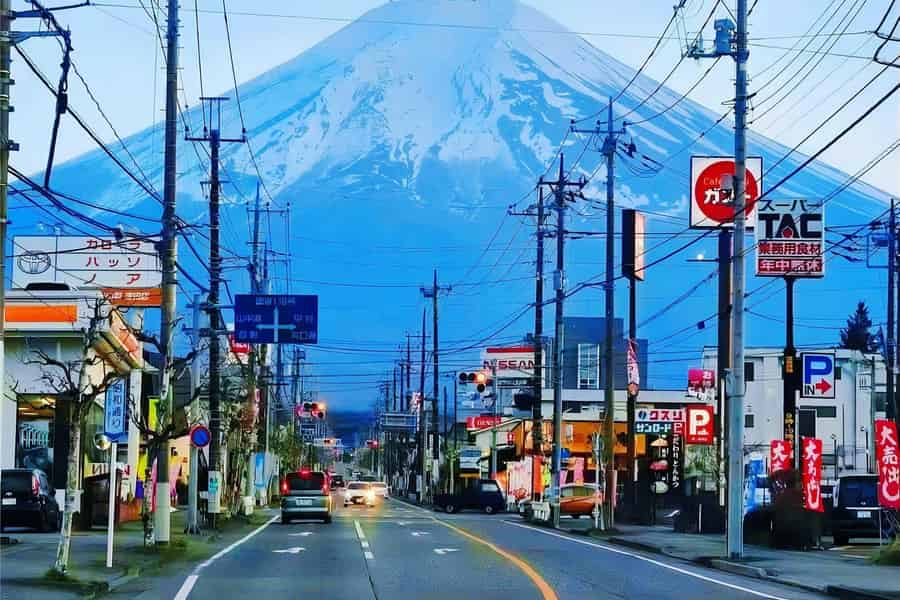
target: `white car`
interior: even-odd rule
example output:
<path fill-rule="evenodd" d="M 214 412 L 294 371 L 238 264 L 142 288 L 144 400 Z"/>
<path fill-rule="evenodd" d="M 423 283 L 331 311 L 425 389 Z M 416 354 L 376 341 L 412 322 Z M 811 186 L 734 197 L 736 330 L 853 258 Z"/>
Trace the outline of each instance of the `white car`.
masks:
<path fill-rule="evenodd" d="M 367 506 L 373 506 L 375 502 L 375 491 L 372 487 L 372 483 L 359 481 L 350 481 L 344 492 L 344 498 L 343 503 L 345 507 L 351 504 L 363 504 Z"/>
<path fill-rule="evenodd" d="M 386 499 L 389 495 L 389 490 L 387 484 L 383 482 L 372 482 L 371 485 L 374 491 L 375 495 Z"/>

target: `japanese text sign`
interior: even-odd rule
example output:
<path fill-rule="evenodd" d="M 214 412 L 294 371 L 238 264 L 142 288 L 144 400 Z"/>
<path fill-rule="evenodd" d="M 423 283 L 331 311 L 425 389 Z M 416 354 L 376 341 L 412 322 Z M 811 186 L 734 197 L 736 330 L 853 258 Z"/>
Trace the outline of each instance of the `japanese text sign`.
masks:
<path fill-rule="evenodd" d="M 900 510 L 900 447 L 898 447 L 898 433 L 895 421 L 884 419 L 875 420 L 875 432 L 876 454 L 878 469 L 878 501 L 881 506 Z"/>
<path fill-rule="evenodd" d="M 318 296 L 312 295 L 240 295 L 235 295 L 235 320 L 234 341 L 240 343 L 266 344 L 271 343 L 317 343 L 318 323 Z"/>
<path fill-rule="evenodd" d="M 824 512 L 824 505 L 821 493 L 822 461 L 822 439 L 802 437 L 802 478 L 804 506 L 806 510 L 817 512 Z"/>
<path fill-rule="evenodd" d="M 824 251 L 824 222 L 822 205 L 804 200 L 765 200 L 757 207 L 758 215 L 757 276 L 772 277 L 823 277 L 825 272 Z"/>
<path fill-rule="evenodd" d="M 104 288 L 127 289 L 158 288 L 161 283 L 161 266 L 154 241 L 145 237 L 116 239 L 111 237 L 65 236 L 17 236 L 13 241 L 13 253 L 12 284 L 14 288 L 23 288 L 30 283 L 45 283 L 52 282 L 67 283 L 73 288 Z"/>
<path fill-rule="evenodd" d="M 104 433 L 110 440 L 117 443 L 127 440 L 128 430 L 126 403 L 126 389 L 125 380 L 119 379 L 110 385 L 106 390 L 104 412 Z"/>
<path fill-rule="evenodd" d="M 687 407 L 686 412 L 686 444 L 697 445 L 712 445 L 714 442 L 714 411 L 712 406 L 708 405 L 692 405 Z"/>
<path fill-rule="evenodd" d="M 683 409 L 668 409 L 646 408 L 638 408 L 635 414 L 635 420 L 639 422 L 683 422 L 685 419 Z"/>
<path fill-rule="evenodd" d="M 772 440 L 769 450 L 769 473 L 775 473 L 789 469 L 794 463 L 794 446 L 789 440 Z"/>
<path fill-rule="evenodd" d="M 790 440 L 772 440 L 770 447 L 770 475 L 780 471 L 790 469 L 793 463 L 793 446 Z"/>
<path fill-rule="evenodd" d="M 733 227 L 735 208 L 733 196 L 733 181 L 735 165 L 732 157 L 713 157 L 691 156 L 690 227 L 697 229 L 716 229 L 722 227 Z M 746 198 L 745 203 L 746 227 L 753 229 L 756 221 L 756 202 L 762 192 L 762 157 L 747 157 L 746 162 Z"/>
<path fill-rule="evenodd" d="M 502 417 L 498 416 L 483 415 L 481 416 L 471 416 L 466 418 L 466 428 L 469 430 L 482 429 L 494 426 L 500 424 L 502 421 Z"/>

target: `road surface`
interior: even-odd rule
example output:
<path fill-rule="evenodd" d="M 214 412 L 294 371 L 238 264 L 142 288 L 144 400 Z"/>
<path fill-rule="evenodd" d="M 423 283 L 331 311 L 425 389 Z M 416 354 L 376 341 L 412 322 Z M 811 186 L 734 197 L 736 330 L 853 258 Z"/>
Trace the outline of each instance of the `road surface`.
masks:
<path fill-rule="evenodd" d="M 330 600 L 407 599 L 573 599 L 650 599 L 725 598 L 735 600 L 766 598 L 794 600 L 822 597 L 796 589 L 729 574 L 592 540 L 525 525 L 515 514 L 487 515 L 469 512 L 449 515 L 427 511 L 393 499 L 375 507 L 339 507 L 332 523 L 298 522 L 284 526 L 275 520 L 202 564 L 183 568 L 181 572 L 151 579 L 141 578 L 111 595 L 138 599 L 174 598 L 178 600 L 222 600 L 226 598 L 326 598 Z"/>

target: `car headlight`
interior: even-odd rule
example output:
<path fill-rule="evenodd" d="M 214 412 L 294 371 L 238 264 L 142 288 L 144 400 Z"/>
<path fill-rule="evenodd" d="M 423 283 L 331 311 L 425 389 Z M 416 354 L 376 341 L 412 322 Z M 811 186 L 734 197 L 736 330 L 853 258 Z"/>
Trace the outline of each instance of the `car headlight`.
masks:
<path fill-rule="evenodd" d="M 351 494 L 349 490 L 348 490 L 344 492 L 345 499 L 346 498 L 348 499 L 351 498 Z"/>
<path fill-rule="evenodd" d="M 374 500 L 375 496 L 375 494 L 373 490 L 369 490 L 366 495 L 368 500 Z"/>

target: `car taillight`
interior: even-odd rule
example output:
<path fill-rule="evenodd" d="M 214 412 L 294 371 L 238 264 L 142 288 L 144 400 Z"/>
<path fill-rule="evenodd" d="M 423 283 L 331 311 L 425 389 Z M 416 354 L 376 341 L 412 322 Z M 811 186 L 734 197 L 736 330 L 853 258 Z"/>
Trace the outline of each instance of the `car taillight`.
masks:
<path fill-rule="evenodd" d="M 281 490 L 282 494 L 286 494 L 288 491 L 288 485 L 286 480 L 283 480 L 281 484 Z"/>
<path fill-rule="evenodd" d="M 32 494 L 36 497 L 40 495 L 40 485 L 37 476 L 32 475 Z"/>
<path fill-rule="evenodd" d="M 321 489 L 323 493 L 328 493 L 328 486 L 323 484 Z"/>

